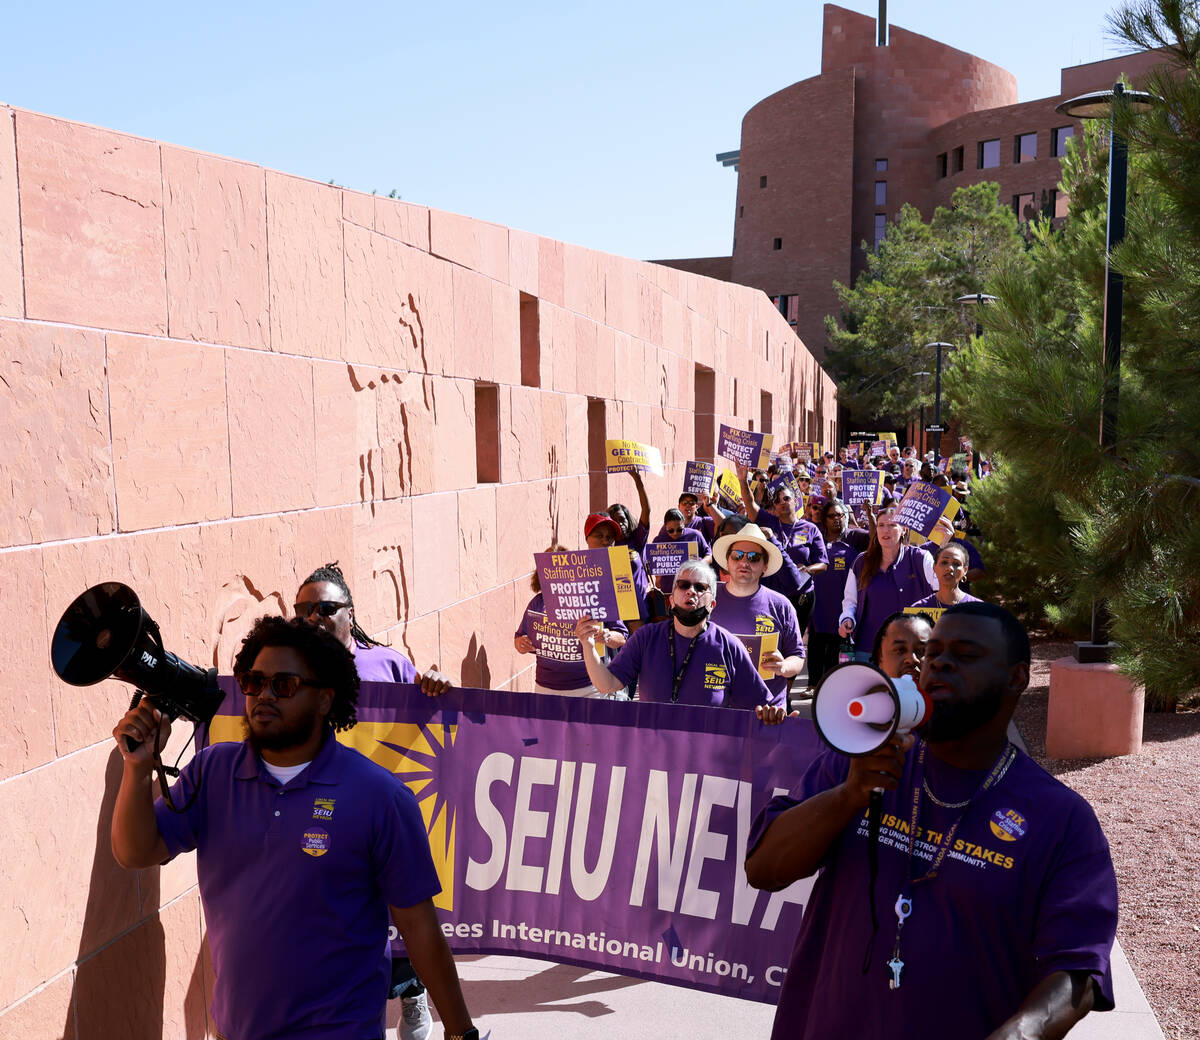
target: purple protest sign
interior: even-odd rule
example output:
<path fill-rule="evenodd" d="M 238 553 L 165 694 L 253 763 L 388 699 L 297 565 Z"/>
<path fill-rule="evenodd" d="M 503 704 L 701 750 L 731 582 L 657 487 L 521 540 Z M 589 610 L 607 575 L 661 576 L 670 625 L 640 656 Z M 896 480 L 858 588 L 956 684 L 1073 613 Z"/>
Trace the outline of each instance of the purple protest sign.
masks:
<path fill-rule="evenodd" d="M 706 495 L 713 496 L 716 480 L 716 468 L 714 464 L 695 460 L 686 462 L 683 490 L 681 494 Z"/>
<path fill-rule="evenodd" d="M 405 780 L 420 801 L 443 891 L 435 900 L 448 942 L 456 953 L 503 953 L 557 961 L 775 1004 L 812 883 L 802 881 L 774 894 L 749 888 L 742 866 L 752 820 L 771 795 L 791 789 L 820 749 L 812 723 L 794 718 L 769 728 L 746 711 L 459 689 L 429 699 L 416 686 L 367 682 L 360 691 L 357 724 L 338 738 Z M 241 738 L 240 702 L 225 679 L 227 704 L 209 727 L 212 742 Z"/>
<path fill-rule="evenodd" d="M 885 473 L 877 470 L 843 470 L 841 477 L 843 502 L 852 509 L 864 504 L 878 505 L 882 500 Z"/>
<path fill-rule="evenodd" d="M 559 553 L 539 553 L 534 555 L 547 616 L 558 622 L 574 622 L 585 616 L 602 621 L 639 618 L 637 596 L 634 590 L 629 551 L 622 547 L 570 551 Z"/>
<path fill-rule="evenodd" d="M 765 468 L 769 462 L 773 435 L 742 430 L 722 424 L 719 431 L 717 455 L 750 468 Z"/>
<path fill-rule="evenodd" d="M 674 577 L 679 568 L 686 560 L 698 558 L 699 543 L 693 541 L 667 541 L 647 543 L 644 555 L 647 573 L 652 577 Z"/>
<path fill-rule="evenodd" d="M 938 520 L 943 516 L 952 517 L 958 510 L 958 504 L 949 492 L 933 484 L 921 481 L 916 481 L 908 487 L 893 516 L 895 523 L 910 530 L 909 541 L 915 544 L 923 544 L 926 540 L 944 541 L 945 534 L 936 530 Z"/>

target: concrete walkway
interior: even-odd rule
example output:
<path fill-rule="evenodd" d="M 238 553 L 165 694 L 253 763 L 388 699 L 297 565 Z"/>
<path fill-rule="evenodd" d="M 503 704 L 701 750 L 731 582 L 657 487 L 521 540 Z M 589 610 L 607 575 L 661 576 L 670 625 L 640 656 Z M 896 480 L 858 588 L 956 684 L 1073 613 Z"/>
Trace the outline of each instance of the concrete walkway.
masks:
<path fill-rule="evenodd" d="M 508 956 L 463 956 L 456 959 L 468 1006 L 476 1010 L 481 1036 L 490 1030 L 493 1040 L 611 1040 L 616 1037 L 687 1038 L 691 1040 L 729 1040 L 733 1038 L 769 1038 L 775 1010 L 773 1006 L 563 965 Z M 1163 1035 L 1119 945 L 1114 949 L 1113 964 L 1116 1011 L 1091 1014 L 1070 1033 L 1071 1040 L 1163 1040 Z M 400 1004 L 394 1000 L 389 1006 L 389 1040 L 393 1040 Z M 441 1040 L 441 1028 L 437 1025 L 430 1040 Z"/>

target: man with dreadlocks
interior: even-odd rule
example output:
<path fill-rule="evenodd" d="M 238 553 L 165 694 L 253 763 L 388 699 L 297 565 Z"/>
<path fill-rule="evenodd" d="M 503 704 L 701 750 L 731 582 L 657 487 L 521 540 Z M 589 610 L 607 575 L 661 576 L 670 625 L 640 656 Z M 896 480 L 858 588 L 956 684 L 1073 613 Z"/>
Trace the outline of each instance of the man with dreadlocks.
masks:
<path fill-rule="evenodd" d="M 364 631 L 356 620 L 352 596 L 344 575 L 336 561 L 317 568 L 302 584 L 297 592 L 294 608 L 295 615 L 330 632 L 352 653 L 360 681 L 418 684 L 428 696 L 440 695 L 451 685 L 448 677 L 438 671 L 436 665 L 421 676 L 407 656 L 375 640 Z M 397 954 L 393 957 L 390 996 L 401 998 L 402 1012 L 399 1028 L 399 1040 L 426 1040 L 433 1028 L 424 985 L 413 968 L 410 958 Z"/>
<path fill-rule="evenodd" d="M 153 796 L 153 748 L 169 739 L 170 722 L 144 699 L 112 731 L 125 762 L 110 831 L 113 856 L 124 868 L 145 870 L 193 849 L 215 971 L 213 1017 L 219 1036 L 232 1038 L 333 1037 L 383 1037 L 390 973 L 386 947 L 391 922 L 396 926 L 441 1015 L 448 1037 L 477 1040 L 432 898 L 441 890 L 416 797 L 397 777 L 337 740 L 334 734 L 355 724 L 359 683 L 353 656 L 334 635 L 298 619 L 259 618 L 234 659 L 235 678 L 244 697 L 244 742 L 223 742 L 202 749 L 184 769 L 171 794 L 178 813 Z"/>
<path fill-rule="evenodd" d="M 434 696 L 442 693 L 451 686 L 450 678 L 439 672 L 435 665 L 422 675 L 418 674 L 414 665 L 405 655 L 373 639 L 357 624 L 352 596 L 342 571 L 335 561 L 317 569 L 300 585 L 294 606 L 295 615 L 329 631 L 353 654 L 360 680 L 381 682 L 418 684 L 427 695 Z"/>

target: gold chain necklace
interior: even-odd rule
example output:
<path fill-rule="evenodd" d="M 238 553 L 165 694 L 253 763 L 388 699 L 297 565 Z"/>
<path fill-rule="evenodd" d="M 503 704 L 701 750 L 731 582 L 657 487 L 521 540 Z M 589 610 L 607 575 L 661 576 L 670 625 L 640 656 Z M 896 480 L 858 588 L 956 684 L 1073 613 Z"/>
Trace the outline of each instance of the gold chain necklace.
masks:
<path fill-rule="evenodd" d="M 940 799 L 935 795 L 930 786 L 927 777 L 923 777 L 922 784 L 924 792 L 936 806 L 946 809 L 956 809 L 965 807 L 970 803 L 971 798 L 958 802 L 947 802 Z M 1007 759 L 993 781 L 993 786 L 1001 780 L 1016 757 L 1016 749 L 1013 745 L 1006 749 Z"/>

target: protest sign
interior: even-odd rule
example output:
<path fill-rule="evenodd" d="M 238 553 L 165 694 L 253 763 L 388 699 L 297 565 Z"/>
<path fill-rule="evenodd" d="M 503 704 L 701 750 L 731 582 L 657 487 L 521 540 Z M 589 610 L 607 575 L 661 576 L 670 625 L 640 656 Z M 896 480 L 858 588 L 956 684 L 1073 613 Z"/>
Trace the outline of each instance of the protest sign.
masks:
<path fill-rule="evenodd" d="M 795 446 L 795 453 L 801 462 L 807 463 L 820 456 L 820 446 L 819 442 L 798 442 Z"/>
<path fill-rule="evenodd" d="M 772 443 L 772 435 L 741 430 L 722 424 L 719 431 L 718 446 L 718 455 L 736 463 L 751 468 L 765 468 L 769 461 Z"/>
<path fill-rule="evenodd" d="M 776 467 L 777 472 L 791 472 L 793 468 L 793 464 L 790 455 L 784 453 L 772 452 L 770 458 L 770 465 Z"/>
<path fill-rule="evenodd" d="M 644 556 L 648 575 L 652 577 L 674 577 L 679 568 L 686 560 L 698 558 L 699 542 L 681 540 L 676 541 L 649 542 L 646 546 Z"/>
<path fill-rule="evenodd" d="M 732 633 L 743 645 L 758 670 L 760 677 L 766 680 L 776 678 L 776 673 L 764 669 L 762 662 L 764 656 L 778 650 L 779 632 L 774 632 L 750 635 L 739 633 Z"/>
<path fill-rule="evenodd" d="M 877 432 L 875 439 L 879 440 L 894 446 L 898 446 L 898 440 L 896 434 L 893 432 Z"/>
<path fill-rule="evenodd" d="M 904 608 L 903 612 L 910 615 L 923 614 L 929 616 L 933 621 L 935 625 L 947 608 L 941 607 L 920 607 L 911 606 Z"/>
<path fill-rule="evenodd" d="M 869 453 L 869 457 L 887 457 L 889 445 L 887 441 L 881 440 L 877 440 L 871 443 Z"/>
<path fill-rule="evenodd" d="M 958 512 L 959 504 L 948 491 L 923 481 L 915 481 L 905 492 L 893 517 L 897 524 L 909 529 L 909 542 L 919 545 L 931 540 L 940 545 L 945 542 L 946 533 L 937 529 L 937 521 L 944 516 L 950 519 Z"/>
<path fill-rule="evenodd" d="M 969 452 L 973 450 L 973 443 L 971 437 L 961 436 L 959 438 L 959 447 L 961 452 Z"/>
<path fill-rule="evenodd" d="M 662 477 L 664 471 L 660 453 L 656 447 L 646 445 L 630 440 L 606 440 L 606 471 L 612 473 L 636 471 L 641 472 L 648 472 Z"/>
<path fill-rule="evenodd" d="M 863 446 L 861 442 L 854 441 L 849 443 L 847 446 L 847 457 L 850 459 L 858 459 L 861 455 Z"/>
<path fill-rule="evenodd" d="M 573 622 L 557 622 L 550 618 L 543 612 L 526 609 L 526 628 L 536 656 L 549 661 L 569 663 L 583 663 L 582 648 L 579 640 L 575 635 L 575 626 Z M 604 642 L 598 639 L 596 643 L 598 652 L 604 654 Z"/>
<path fill-rule="evenodd" d="M 843 470 L 841 477 L 843 502 L 852 509 L 863 504 L 877 505 L 882 501 L 885 473 L 877 470 Z"/>
<path fill-rule="evenodd" d="M 686 462 L 683 489 L 682 494 L 692 494 L 698 497 L 703 494 L 711 496 L 715 493 L 716 475 L 716 466 L 710 463 L 695 460 Z"/>
<path fill-rule="evenodd" d="M 966 471 L 967 467 L 967 456 L 965 452 L 960 453 L 956 453 L 952 456 L 950 468 L 953 470 Z"/>
<path fill-rule="evenodd" d="M 742 502 L 740 483 L 736 475 L 731 470 L 725 469 L 720 472 L 717 485 L 720 495 L 734 507 L 740 506 Z"/>
<path fill-rule="evenodd" d="M 504 954 L 538 958 L 775 1004 L 812 885 L 807 879 L 776 893 L 756 891 L 746 881 L 743 865 L 751 822 L 776 790 L 790 790 L 821 750 L 811 722 L 793 718 L 778 726 L 763 726 L 752 712 L 460 688 L 429 699 L 414 685 L 364 682 L 359 693 L 356 725 L 336 738 L 398 776 L 418 797 L 442 890 L 434 899 L 448 943 L 455 954 Z M 230 678 L 220 680 L 227 699 L 207 731 L 211 743 L 241 740 L 243 701 Z"/>
<path fill-rule="evenodd" d="M 634 589 L 629 551 L 625 546 L 554 553 L 539 553 L 534 555 L 547 616 L 558 622 L 574 622 L 585 616 L 601 621 L 639 618 L 637 597 Z"/>

